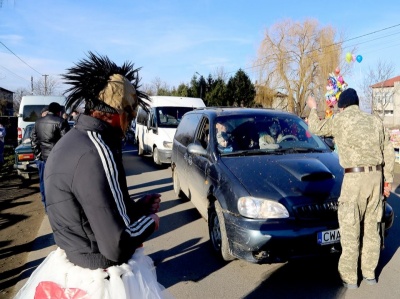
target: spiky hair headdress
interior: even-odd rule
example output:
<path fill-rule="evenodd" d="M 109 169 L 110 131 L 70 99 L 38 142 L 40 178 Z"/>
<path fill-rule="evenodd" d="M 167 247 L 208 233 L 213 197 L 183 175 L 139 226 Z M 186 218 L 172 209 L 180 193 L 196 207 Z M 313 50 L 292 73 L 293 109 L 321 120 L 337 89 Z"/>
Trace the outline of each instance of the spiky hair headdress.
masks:
<path fill-rule="evenodd" d="M 118 66 L 106 56 L 96 55 L 89 51 L 87 59 L 83 59 L 67 70 L 67 73 L 61 76 L 71 87 L 64 93 L 67 98 L 65 105 L 66 109 L 73 111 L 85 103 L 85 110 L 97 110 L 112 113 L 119 113 L 123 110 L 126 110 L 129 106 L 134 110 L 138 104 L 147 109 L 148 104 L 143 99 L 150 101 L 148 95 L 138 90 L 140 80 L 138 72 L 142 68 L 133 69 L 134 64 L 130 62 L 125 62 L 122 66 Z"/>

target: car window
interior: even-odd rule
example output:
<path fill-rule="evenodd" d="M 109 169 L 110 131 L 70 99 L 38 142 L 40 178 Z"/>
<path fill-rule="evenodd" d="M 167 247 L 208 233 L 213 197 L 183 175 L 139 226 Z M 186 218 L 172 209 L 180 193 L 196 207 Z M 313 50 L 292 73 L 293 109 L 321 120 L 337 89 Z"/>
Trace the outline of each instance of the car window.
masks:
<path fill-rule="evenodd" d="M 194 142 L 194 140 L 195 132 L 201 118 L 200 114 L 194 113 L 196 114 L 186 114 L 182 119 L 180 125 L 179 125 L 175 134 L 175 140 L 180 143 L 184 146 L 187 147 L 189 144 Z"/>
<path fill-rule="evenodd" d="M 142 108 L 140 107 L 139 107 L 137 116 L 136 121 L 139 124 L 146 126 L 147 124 L 148 112 Z"/>
<path fill-rule="evenodd" d="M 195 142 L 196 142 L 201 145 L 206 150 L 209 144 L 209 120 L 207 117 L 203 117 L 203 119 L 201 120 L 199 128 L 197 133 Z"/>
<path fill-rule="evenodd" d="M 273 115 L 261 114 L 255 114 L 253 115 L 243 115 L 218 117 L 215 121 L 215 129 L 214 136 L 217 145 L 220 152 L 231 152 L 247 150 L 257 150 L 298 149 L 302 148 L 306 149 L 323 150 L 328 149 L 325 143 L 318 137 L 309 132 L 307 124 L 300 118 L 294 115 L 280 114 Z"/>

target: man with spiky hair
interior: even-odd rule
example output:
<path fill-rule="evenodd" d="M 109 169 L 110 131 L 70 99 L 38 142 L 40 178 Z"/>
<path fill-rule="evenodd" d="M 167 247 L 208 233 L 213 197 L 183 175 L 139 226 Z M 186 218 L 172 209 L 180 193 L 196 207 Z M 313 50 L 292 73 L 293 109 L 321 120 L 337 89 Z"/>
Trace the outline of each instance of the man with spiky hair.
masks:
<path fill-rule="evenodd" d="M 121 140 L 135 114 L 137 106 L 141 105 L 146 108 L 144 99 L 148 99 L 147 95 L 138 90 L 138 69 L 133 69 L 133 63 L 125 63 L 119 67 L 106 56 L 100 56 L 89 52 L 87 59 L 83 59 L 62 76 L 71 87 L 66 91 L 66 109 L 75 110 L 84 103 L 85 111 L 77 117 L 75 125 L 67 135 L 56 144 L 48 158 L 45 171 L 45 189 L 47 200 L 47 213 L 58 248 L 45 264 L 42 273 L 46 268 L 46 263 L 58 266 L 47 275 L 38 273 L 39 281 L 47 280 L 58 284 L 61 288 L 70 287 L 79 288 L 93 298 L 100 294 L 100 298 L 141 298 L 162 298 L 165 291 L 157 282 L 151 259 L 142 253 L 142 243 L 159 227 L 159 218 L 157 214 L 160 204 L 160 194 L 150 194 L 136 201 L 130 198 L 128 191 L 125 172 L 122 161 Z M 74 277 L 75 285 L 65 283 L 65 277 Z M 123 284 L 125 289 L 120 290 Z M 68 266 L 72 263 L 75 267 Z"/>

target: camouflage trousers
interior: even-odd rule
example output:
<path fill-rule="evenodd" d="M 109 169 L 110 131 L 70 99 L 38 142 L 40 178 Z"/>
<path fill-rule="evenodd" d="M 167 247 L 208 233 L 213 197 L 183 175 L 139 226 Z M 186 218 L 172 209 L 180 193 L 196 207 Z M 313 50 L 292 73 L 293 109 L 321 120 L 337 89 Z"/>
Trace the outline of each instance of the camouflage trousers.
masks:
<path fill-rule="evenodd" d="M 341 239 L 342 253 L 339 260 L 338 270 L 343 281 L 349 284 L 357 284 L 358 280 L 358 263 L 360 259 L 360 266 L 363 277 L 370 278 L 375 278 L 375 270 L 379 260 L 381 244 L 380 228 L 380 224 L 383 214 L 382 189 L 382 173 L 378 171 L 371 172 L 351 173 L 345 174 L 341 190 L 338 210 L 339 228 Z"/>

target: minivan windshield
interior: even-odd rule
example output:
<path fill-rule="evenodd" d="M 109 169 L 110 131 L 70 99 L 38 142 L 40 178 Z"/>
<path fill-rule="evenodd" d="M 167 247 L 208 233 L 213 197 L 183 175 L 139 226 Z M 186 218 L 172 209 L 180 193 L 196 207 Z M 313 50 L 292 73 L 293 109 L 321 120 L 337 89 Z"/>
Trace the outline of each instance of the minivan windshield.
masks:
<path fill-rule="evenodd" d="M 229 154 L 242 152 L 250 154 L 252 150 L 271 152 L 282 154 L 306 152 L 315 152 L 324 151 L 329 149 L 322 139 L 310 133 L 308 129 L 308 125 L 299 117 L 293 115 L 281 114 L 272 115 L 270 114 L 257 114 L 251 115 L 248 114 L 244 115 L 235 115 L 219 117 L 215 119 L 215 138 L 218 149 L 221 153 Z"/>
<path fill-rule="evenodd" d="M 185 113 L 193 110 L 193 108 L 191 107 L 157 107 L 156 110 L 157 122 L 157 126 L 163 128 L 177 128 L 178 125 L 182 118 Z"/>

